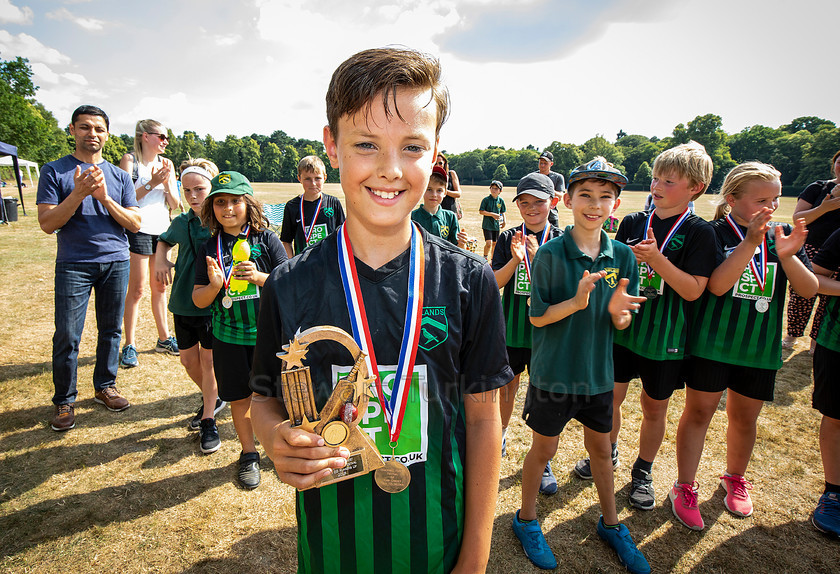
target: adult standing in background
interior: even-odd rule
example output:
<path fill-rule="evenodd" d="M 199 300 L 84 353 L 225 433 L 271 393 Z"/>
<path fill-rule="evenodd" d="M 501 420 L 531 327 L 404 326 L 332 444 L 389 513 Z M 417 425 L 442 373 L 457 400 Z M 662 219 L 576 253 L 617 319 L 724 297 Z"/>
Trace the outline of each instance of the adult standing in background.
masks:
<path fill-rule="evenodd" d="M 125 342 L 120 359 L 120 365 L 125 368 L 137 367 L 136 330 L 140 300 L 143 294 L 143 287 L 148 280 L 151 290 L 151 306 L 158 334 L 155 351 L 179 356 L 179 350 L 175 337 L 170 335 L 167 322 L 165 288 L 155 277 L 153 257 L 159 235 L 167 230 L 170 222 L 169 211 L 178 207 L 180 203 L 173 164 L 169 159 L 161 157 L 168 144 L 167 130 L 163 125 L 152 119 L 137 121 L 134 142 L 134 151 L 124 155 L 120 162 L 120 167 L 132 176 L 142 223 L 139 232 L 128 234 L 131 266 L 124 316 Z"/>
<path fill-rule="evenodd" d="M 554 162 L 552 153 L 548 151 L 543 151 L 539 157 L 538 162 L 538 169 L 536 173 L 540 173 L 549 177 L 552 181 L 554 185 L 555 197 L 565 192 L 565 183 L 563 175 L 559 173 L 551 171 Z M 559 218 L 556 206 L 550 209 L 549 216 L 549 223 L 555 226 L 559 226 Z"/>
<path fill-rule="evenodd" d="M 808 233 L 804 247 L 809 259 L 813 259 L 826 239 L 836 230 L 840 228 L 840 150 L 832 157 L 832 170 L 835 177 L 828 180 L 814 182 L 807 186 L 799 196 L 798 201 L 794 209 L 793 219 L 804 218 L 808 229 Z M 787 334 L 782 343 L 784 348 L 793 348 L 797 338 L 803 336 L 816 298 L 804 299 L 791 289 L 787 313 Z M 816 340 L 825 311 L 827 297 L 821 295 L 810 333 L 811 342 L 810 349 L 812 354 L 816 344 Z"/>
<path fill-rule="evenodd" d="M 453 170 L 449 169 L 448 159 L 442 153 L 438 153 L 436 160 L 435 165 L 442 167 L 448 175 L 447 187 L 446 194 L 441 203 L 441 207 L 448 210 L 456 213 L 459 220 L 462 216 L 460 210 L 460 206 L 456 200 L 460 198 L 461 194 L 459 179 L 457 173 Z"/>
<path fill-rule="evenodd" d="M 96 292 L 95 303 L 98 338 L 93 376 L 94 400 L 113 411 L 122 411 L 129 407 L 129 402 L 115 389 L 124 301 L 129 275 L 129 253 L 125 229 L 136 232 L 141 226 L 133 185 L 128 175 L 102 158 L 102 149 L 108 138 L 109 119 L 101 109 L 93 106 L 81 106 L 74 111 L 69 129 L 75 143 L 75 152 L 42 167 L 37 194 L 38 218 L 41 229 L 47 233 L 57 232 L 57 253 L 55 271 L 55 327 L 52 362 L 55 412 L 51 422 L 52 430 L 65 431 L 75 427 L 74 405 L 77 395 L 77 360 L 91 289 Z"/>

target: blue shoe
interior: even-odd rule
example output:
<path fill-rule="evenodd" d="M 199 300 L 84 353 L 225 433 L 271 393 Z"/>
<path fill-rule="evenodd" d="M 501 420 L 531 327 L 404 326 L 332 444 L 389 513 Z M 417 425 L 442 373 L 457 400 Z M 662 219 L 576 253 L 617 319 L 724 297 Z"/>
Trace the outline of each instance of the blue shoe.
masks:
<path fill-rule="evenodd" d="M 533 564 L 539 568 L 548 570 L 557 568 L 557 562 L 545 539 L 537 520 L 533 520 L 528 522 L 523 522 L 519 520 L 519 511 L 517 510 L 512 522 L 513 531 L 521 543 L 524 551 L 526 555 Z"/>
<path fill-rule="evenodd" d="M 123 349 L 120 356 L 120 367 L 125 368 L 131 368 L 136 367 L 139 365 L 136 348 L 130 344 L 126 344 Z"/>
<path fill-rule="evenodd" d="M 179 348 L 175 336 L 171 336 L 165 340 L 158 339 L 154 350 L 159 353 L 167 353 L 174 356 L 180 356 Z"/>
<path fill-rule="evenodd" d="M 833 492 L 829 493 L 825 493 L 821 496 L 817 507 L 812 516 L 812 522 L 817 529 L 822 532 L 836 538 L 840 538 L 840 496 L 836 493 Z"/>
<path fill-rule="evenodd" d="M 546 465 L 546 466 L 542 475 L 539 491 L 541 494 L 548 495 L 552 495 L 556 493 L 558 489 L 557 482 L 550 465 L 550 460 Z"/>
<path fill-rule="evenodd" d="M 621 563 L 629 571 L 635 574 L 647 574 L 651 572 L 649 564 L 642 553 L 637 548 L 630 535 L 629 531 L 625 525 L 619 523 L 618 528 L 607 528 L 604 524 L 602 515 L 597 523 L 597 531 L 600 538 L 607 542 L 608 545 L 615 550 Z"/>

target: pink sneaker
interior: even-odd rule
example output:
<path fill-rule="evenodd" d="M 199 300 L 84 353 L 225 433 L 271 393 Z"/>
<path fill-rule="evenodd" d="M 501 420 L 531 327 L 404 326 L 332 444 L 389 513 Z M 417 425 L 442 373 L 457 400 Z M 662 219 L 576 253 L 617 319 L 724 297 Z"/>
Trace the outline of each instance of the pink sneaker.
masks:
<path fill-rule="evenodd" d="M 684 525 L 690 529 L 698 531 L 704 529 L 704 523 L 698 507 L 697 482 L 690 484 L 686 483 L 680 484 L 676 482 L 669 493 L 669 498 L 672 504 L 672 510 L 677 519 Z"/>
<path fill-rule="evenodd" d="M 725 488 L 726 494 L 724 501 L 725 506 L 729 512 L 741 517 L 749 517 L 753 512 L 753 507 L 748 490 L 753 488 L 752 484 L 740 475 L 733 475 L 725 474 L 720 477 L 721 481 L 721 485 Z"/>

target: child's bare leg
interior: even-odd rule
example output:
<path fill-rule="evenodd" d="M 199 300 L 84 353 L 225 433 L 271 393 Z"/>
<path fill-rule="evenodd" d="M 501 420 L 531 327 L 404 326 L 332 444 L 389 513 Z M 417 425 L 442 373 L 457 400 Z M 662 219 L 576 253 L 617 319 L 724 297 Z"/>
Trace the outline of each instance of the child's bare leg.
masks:
<path fill-rule="evenodd" d="M 251 396 L 230 403 L 231 411 L 235 429 L 239 440 L 242 447 L 242 451 L 246 453 L 252 452 L 256 452 L 256 448 L 251 419 L 250 407 L 251 403 Z"/>
<path fill-rule="evenodd" d="M 611 450 L 610 433 L 600 433 L 584 426 L 584 440 L 585 446 L 590 456 L 590 463 L 593 478 L 598 494 L 605 525 L 614 525 L 618 523 L 615 498 L 613 469 L 611 457 Z"/>
<path fill-rule="evenodd" d="M 629 383 L 623 383 L 615 382 L 613 393 L 613 426 L 610 435 L 611 444 L 617 443 L 618 436 L 621 428 L 622 420 L 621 406 L 625 399 L 628 391 Z"/>
<path fill-rule="evenodd" d="M 556 452 L 560 436 L 548 437 L 532 431 L 532 444 L 523 464 L 522 477 L 522 502 L 519 517 L 522 521 L 532 520 L 536 518 L 536 502 L 543 471 L 547 462 L 553 457 Z"/>
<path fill-rule="evenodd" d="M 213 367 L 213 357 L 211 349 L 200 348 L 199 357 L 200 357 L 201 381 L 201 387 L 203 398 L 203 412 L 208 414 L 205 418 L 209 418 L 215 409 L 218 396 L 218 392 L 217 383 Z"/>
<path fill-rule="evenodd" d="M 495 246 L 496 241 L 491 241 L 490 244 L 489 255 L 489 259 L 492 260 L 494 248 Z"/>
<path fill-rule="evenodd" d="M 200 346 L 197 344 L 187 349 L 180 349 L 180 354 L 179 358 L 182 365 L 193 382 L 202 390 L 202 383 L 203 375 L 200 356 Z"/>
<path fill-rule="evenodd" d="M 824 470 L 825 482 L 836 485 L 840 485 L 840 419 L 823 416 L 821 421 L 819 439 L 820 449 Z"/>
<path fill-rule="evenodd" d="M 639 456 L 643 461 L 653 462 L 663 441 L 666 429 L 667 414 L 669 399 L 657 400 L 651 397 L 642 389 L 640 400 L 643 413 L 643 418 L 640 431 L 640 443 Z"/>
<path fill-rule="evenodd" d="M 727 414 L 728 418 L 727 437 L 727 467 L 726 471 L 730 474 L 744 475 L 746 471 L 754 446 L 756 438 L 756 422 L 764 402 L 760 400 L 749 398 L 735 392 L 730 389 L 727 398 Z"/>
<path fill-rule="evenodd" d="M 680 420 L 677 436 L 678 483 L 694 483 L 702 452 L 707 430 L 723 392 L 707 392 L 686 388 L 686 401 L 684 410 Z"/>
<path fill-rule="evenodd" d="M 488 239 L 485 243 L 484 250 L 484 258 L 487 259 L 488 255 L 490 252 L 492 246 L 492 242 Z"/>
<path fill-rule="evenodd" d="M 509 383 L 501 389 L 500 398 L 500 407 L 502 427 L 503 429 L 507 428 L 512 415 L 516 396 L 520 381 L 521 374 L 517 374 L 510 383 Z"/>

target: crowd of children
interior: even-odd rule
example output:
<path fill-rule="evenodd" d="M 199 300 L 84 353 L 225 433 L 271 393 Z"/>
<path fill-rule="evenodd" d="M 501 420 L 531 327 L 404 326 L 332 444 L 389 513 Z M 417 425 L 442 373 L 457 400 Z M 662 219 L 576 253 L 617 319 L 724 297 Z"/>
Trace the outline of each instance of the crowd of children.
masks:
<path fill-rule="evenodd" d="M 360 51 L 337 68 L 329 85 L 324 140 L 327 157 L 339 173 L 347 207 L 321 191 L 327 172 L 319 157 L 301 159 L 298 175 L 304 193 L 287 203 L 280 238 L 271 232 L 250 184 L 239 172 L 220 172 L 207 160 L 192 160 L 181 166 L 181 188 L 190 208 L 161 233 L 154 261 L 157 280 L 173 286 L 170 301 L 182 364 L 202 393 L 202 403 L 190 425 L 200 432 L 201 452 L 215 452 L 220 443 L 214 416 L 229 402 L 240 447 L 238 482 L 246 490 L 261 483 L 255 434 L 283 482 L 297 487 L 298 571 L 479 571 L 487 566 L 500 467 L 521 375 L 528 368 L 529 381 L 522 416 L 533 437 L 522 470 L 521 504 L 511 523 L 527 557 L 539 568 L 554 569 L 558 563 L 541 530 L 537 510 L 538 495 L 558 492 L 550 463 L 567 422 L 580 421 L 588 456 L 573 467 L 577 477 L 594 480 L 602 512 L 594 529 L 630 572 L 650 572 L 649 564 L 618 517 L 614 486 L 622 405 L 632 379 L 641 378 L 642 419 L 637 457 L 631 469 L 630 505 L 643 511 L 654 508 L 653 465 L 663 439 L 670 396 L 685 387 L 685 404 L 677 435 L 677 472 L 668 499 L 675 518 L 690 529 L 703 530 L 696 476 L 707 428 L 723 394 L 727 390 L 727 461 L 720 471 L 726 509 L 743 518 L 754 512 L 746 476 L 762 404 L 773 399 L 775 375 L 781 364 L 782 323 L 787 283 L 800 296 L 831 295 L 814 356 L 814 406 L 823 416 L 819 437 L 827 485 L 812 519 L 818 529 L 840 537 L 840 392 L 832 376 L 840 366 L 840 281 L 831 278 L 840 265 L 840 230 L 829 237 L 811 264 L 802 247 L 808 231 L 802 218 L 790 225 L 771 221 L 781 195 L 780 173 L 771 166 L 749 161 L 726 174 L 715 219 L 709 224 L 688 207 L 709 188 L 713 160 L 694 141 L 662 152 L 653 163 L 652 209 L 624 216 L 613 240 L 602 230 L 619 206 L 627 177 L 600 156 L 573 170 L 561 198 L 549 176 L 536 172 L 520 179 L 513 199 L 524 223 L 505 230 L 503 183 L 494 180 L 480 206 L 485 242 L 483 259 L 464 250 L 468 238 L 454 213 L 442 208 L 450 173 L 436 164 L 440 129 L 448 115 L 449 99 L 436 59 L 404 48 Z M 369 474 L 320 488 L 308 488 L 350 463 L 347 448 L 328 446 L 321 435 L 291 427 L 280 382 L 285 363 L 277 354 L 299 331 L 328 324 L 350 332 L 368 356 L 380 415 L 362 420 L 385 459 L 407 467 L 408 484 L 402 492 L 386 493 Z M 338 347 L 312 347 L 307 357 L 319 408 L 350 364 Z M 574 221 L 563 230 L 549 223 L 550 212 L 561 199 Z M 426 341 L 411 339 L 417 324 L 438 330 Z M 414 386 L 426 400 L 392 404 Z M 171 264 L 168 253 L 177 245 L 179 258 Z"/>

